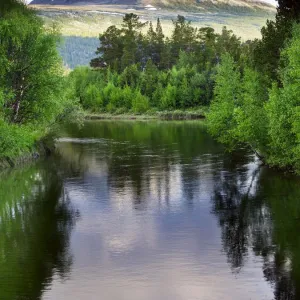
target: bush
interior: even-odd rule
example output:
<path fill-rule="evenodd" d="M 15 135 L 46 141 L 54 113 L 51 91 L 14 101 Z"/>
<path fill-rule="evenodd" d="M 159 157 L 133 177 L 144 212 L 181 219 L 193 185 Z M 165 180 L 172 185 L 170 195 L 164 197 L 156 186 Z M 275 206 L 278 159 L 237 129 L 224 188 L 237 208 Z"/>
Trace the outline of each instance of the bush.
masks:
<path fill-rule="evenodd" d="M 36 141 L 40 136 L 39 134 L 28 127 L 15 125 L 9 125 L 3 121 L 0 121 L 0 158 L 8 157 L 12 158 L 17 156 L 24 152 L 29 152 L 33 147 Z"/>
<path fill-rule="evenodd" d="M 139 92 L 141 91 L 137 91 L 135 94 L 133 99 L 132 100 L 132 111 L 137 114 L 145 113 L 149 108 L 149 99 L 145 96 L 144 96 Z"/>
<path fill-rule="evenodd" d="M 103 97 L 100 91 L 96 85 L 92 84 L 91 84 L 87 86 L 83 94 L 82 101 L 82 105 L 84 109 L 87 109 L 93 111 L 100 111 L 103 106 Z"/>
<path fill-rule="evenodd" d="M 169 84 L 168 84 L 167 88 L 164 90 L 162 96 L 160 106 L 163 109 L 173 109 L 176 107 L 176 103 L 177 89 L 176 87 Z"/>

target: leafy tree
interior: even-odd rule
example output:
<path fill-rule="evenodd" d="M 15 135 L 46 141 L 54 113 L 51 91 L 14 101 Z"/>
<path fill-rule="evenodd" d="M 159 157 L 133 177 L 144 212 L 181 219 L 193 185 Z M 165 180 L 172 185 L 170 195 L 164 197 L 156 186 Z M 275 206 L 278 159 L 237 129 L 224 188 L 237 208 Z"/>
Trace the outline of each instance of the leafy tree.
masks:
<path fill-rule="evenodd" d="M 148 60 L 147 64 L 146 64 L 144 72 L 142 72 L 140 79 L 140 87 L 142 94 L 148 96 L 151 100 L 156 87 L 156 86 L 159 80 L 158 75 L 158 69 L 151 60 Z"/>
<path fill-rule="evenodd" d="M 161 99 L 160 107 L 163 109 L 174 109 L 176 108 L 176 104 L 177 90 L 176 86 L 172 86 L 171 84 L 168 84 L 166 88 L 164 90 Z"/>
<path fill-rule="evenodd" d="M 269 143 L 268 134 L 268 128 L 267 115 L 264 106 L 268 99 L 268 94 L 265 88 L 265 80 L 259 73 L 251 69 L 247 68 L 244 73 L 241 85 L 242 91 L 239 106 L 235 107 L 234 112 L 234 117 L 236 121 L 236 126 L 234 129 L 234 135 L 239 142 L 246 144 L 262 159 L 266 158 L 268 154 L 267 148 Z"/>
<path fill-rule="evenodd" d="M 273 84 L 272 90 L 270 94 L 270 100 L 267 104 L 266 107 L 269 124 L 268 130 L 269 132 L 271 153 L 269 159 L 269 163 L 281 166 L 294 166 L 300 171 L 299 140 L 300 135 L 299 126 L 300 91 L 299 87 L 300 65 L 299 55 L 300 43 L 300 37 L 299 39 L 300 30 L 299 25 L 294 27 L 292 40 L 288 46 L 282 53 L 282 57 L 285 66 L 280 71 L 280 75 L 282 88 L 278 88 L 277 84 Z"/>
<path fill-rule="evenodd" d="M 227 30 L 227 28 L 223 27 L 221 34 L 216 37 L 216 43 L 217 59 L 218 61 L 221 56 L 221 55 L 225 53 L 229 53 L 233 58 L 236 61 L 238 61 L 240 57 L 241 53 L 241 40 L 235 34 L 234 35 L 232 30 Z"/>
<path fill-rule="evenodd" d="M 235 108 L 239 106 L 241 95 L 241 76 L 236 64 L 231 56 L 227 53 L 221 56 L 222 62 L 217 70 L 215 90 L 214 91 L 215 97 L 211 104 L 210 111 L 208 115 L 209 132 L 221 142 L 227 144 L 232 148 L 235 146 L 238 141 L 235 135 L 234 130 L 237 124 L 234 116 Z"/>
<path fill-rule="evenodd" d="M 57 51 L 57 46 L 60 39 L 58 32 L 55 26 L 46 30 L 41 19 L 30 9 L 24 4 L 18 1 L 11 0 L 0 3 L 0 61 L 1 65 L 0 72 L 0 158 L 7 157 L 12 158 L 25 152 L 32 150 L 36 143 L 53 129 L 55 124 L 65 120 L 78 108 L 77 99 L 69 98 L 74 96 L 74 89 L 64 88 L 67 80 L 63 75 L 61 60 Z"/>
<path fill-rule="evenodd" d="M 132 109 L 134 113 L 145 113 L 148 109 L 149 111 L 149 101 L 147 97 L 142 95 L 138 89 L 135 93 L 134 97 L 132 97 Z"/>
<path fill-rule="evenodd" d="M 46 31 L 44 30 L 42 21 L 31 11 L 22 5 L 18 8 L 6 13 L 4 18 L 0 19 L 0 60 L 2 63 L 2 71 L 0 75 L 0 85 L 4 93 L 4 113 L 6 120 L 15 123 L 39 122 L 40 123 L 53 121 L 57 113 L 63 109 L 61 95 L 63 79 L 62 74 L 61 61 L 56 50 L 59 36 L 55 27 Z"/>
<path fill-rule="evenodd" d="M 300 2 L 296 0 L 278 0 L 278 6 L 277 13 L 275 21 L 267 21 L 267 25 L 262 28 L 262 40 L 258 42 L 257 47 L 254 53 L 254 59 L 255 65 L 259 71 L 263 72 L 265 75 L 269 76 L 270 79 L 280 81 L 278 75 L 277 71 L 280 65 L 280 54 L 281 50 L 285 47 L 285 43 L 292 37 L 292 26 L 294 21 L 299 22 L 300 12 Z"/>
<path fill-rule="evenodd" d="M 83 97 L 83 103 L 82 101 L 83 108 L 88 109 L 92 111 L 100 111 L 103 105 L 103 101 L 101 93 L 97 86 L 93 84 L 89 84 L 86 88 Z"/>
<path fill-rule="evenodd" d="M 131 65 L 125 68 L 125 70 L 120 74 L 119 79 L 119 85 L 122 87 L 126 86 L 130 86 L 133 88 L 137 87 L 139 81 L 140 75 L 140 71 L 138 70 L 138 66 L 134 64 Z"/>

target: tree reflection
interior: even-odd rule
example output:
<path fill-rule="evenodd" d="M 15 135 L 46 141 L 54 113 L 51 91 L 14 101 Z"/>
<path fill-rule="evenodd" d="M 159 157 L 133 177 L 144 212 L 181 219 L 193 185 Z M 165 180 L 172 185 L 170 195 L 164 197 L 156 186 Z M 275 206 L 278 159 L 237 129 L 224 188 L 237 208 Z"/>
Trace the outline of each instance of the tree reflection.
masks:
<path fill-rule="evenodd" d="M 87 122 L 83 128 L 77 130 L 72 127 L 67 129 L 69 134 L 77 138 L 100 138 L 99 142 L 106 152 L 99 156 L 99 147 L 97 143 L 89 145 L 89 151 L 85 154 L 91 159 L 92 155 L 98 166 L 107 165 L 108 183 L 109 189 L 124 195 L 130 189 L 133 206 L 137 209 L 141 209 L 147 206 L 146 200 L 150 193 L 154 194 L 169 207 L 171 192 L 171 182 L 177 176 L 173 167 L 177 165 L 182 165 L 180 172 L 180 179 L 183 185 L 183 192 L 186 199 L 191 204 L 197 191 L 199 176 L 199 171 L 197 167 L 210 159 L 203 155 L 217 153 L 221 146 L 214 142 L 210 135 L 204 134 L 205 128 L 202 123 L 196 122 L 128 122 L 107 122 Z M 78 157 L 81 150 L 77 149 L 77 154 L 65 155 L 67 157 Z M 202 147 L 195 147 L 194 142 L 200 143 Z M 81 163 L 89 159 L 81 157 Z M 69 147 L 64 145 L 62 151 Z M 82 144 L 79 148 L 83 149 Z"/>
<path fill-rule="evenodd" d="M 276 174 L 272 171 L 265 168 L 252 169 L 248 164 L 241 165 L 237 164 L 230 167 L 227 172 L 215 173 L 215 190 L 212 200 L 213 212 L 218 218 L 222 233 L 223 249 L 234 272 L 240 271 L 250 251 L 263 259 L 263 272 L 266 280 L 274 286 L 274 299 L 278 300 L 291 299 L 299 299 L 300 269 L 300 240 L 299 233 L 300 225 L 299 221 L 300 215 L 300 200 L 299 181 L 293 177 Z"/>
<path fill-rule="evenodd" d="M 172 123 L 162 124 L 158 122 L 153 123 L 133 122 L 90 122 L 79 131 L 70 131 L 73 137 L 98 138 L 101 145 L 94 143 L 89 144 L 88 150 L 82 145 L 63 145 L 63 156 L 77 173 L 81 170 L 94 170 L 88 176 L 95 176 L 95 182 L 99 182 L 99 174 L 105 167 L 106 190 L 122 201 L 131 201 L 130 205 L 135 209 L 143 209 L 149 205 L 153 198 L 157 199 L 159 207 L 171 207 L 173 199 L 180 196 L 180 201 L 192 208 L 204 176 L 206 185 L 214 183 L 214 187 L 206 186 L 208 192 L 212 191 L 212 211 L 217 217 L 221 230 L 223 250 L 234 273 L 238 273 L 252 255 L 259 257 L 263 263 L 263 272 L 266 279 L 274 288 L 274 296 L 275 300 L 300 299 L 300 221 L 300 199 L 299 178 L 282 175 L 263 167 L 259 167 L 254 158 L 247 151 L 242 149 L 237 153 L 221 155 L 223 149 L 210 138 L 200 123 Z"/>
<path fill-rule="evenodd" d="M 0 299 L 40 299 L 42 293 L 51 282 L 55 273 L 64 281 L 68 276 L 72 262 L 72 257 L 69 251 L 69 244 L 70 234 L 75 222 L 77 214 L 71 205 L 68 196 L 64 194 L 63 181 L 57 174 L 60 170 L 53 166 L 43 167 L 38 165 L 19 170 L 15 170 L 1 176 L 0 199 Z"/>

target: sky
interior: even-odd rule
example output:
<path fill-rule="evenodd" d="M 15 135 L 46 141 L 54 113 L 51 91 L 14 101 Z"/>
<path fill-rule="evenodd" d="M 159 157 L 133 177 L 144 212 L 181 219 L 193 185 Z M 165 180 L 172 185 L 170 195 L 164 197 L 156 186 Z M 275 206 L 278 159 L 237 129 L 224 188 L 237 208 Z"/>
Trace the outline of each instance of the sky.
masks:
<path fill-rule="evenodd" d="M 264 0 L 262 1 L 266 2 L 276 5 L 277 3 L 277 1 L 275 0 Z"/>
<path fill-rule="evenodd" d="M 270 3 L 276 5 L 277 3 L 277 1 L 275 0 L 262 0 L 262 1 Z M 25 0 L 25 2 L 29 3 L 32 1 L 30 0 Z"/>

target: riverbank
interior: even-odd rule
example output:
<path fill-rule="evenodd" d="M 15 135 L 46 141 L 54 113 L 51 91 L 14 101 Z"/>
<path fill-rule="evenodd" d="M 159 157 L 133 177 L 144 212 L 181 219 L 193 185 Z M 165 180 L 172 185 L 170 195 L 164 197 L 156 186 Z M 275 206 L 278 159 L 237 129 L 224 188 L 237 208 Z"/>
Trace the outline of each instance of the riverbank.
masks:
<path fill-rule="evenodd" d="M 38 142 L 37 142 L 32 149 L 32 150 L 19 154 L 21 155 L 11 157 L 9 156 L 4 157 L 0 157 L 0 171 L 6 169 L 11 168 L 32 162 L 42 157 L 46 157 L 50 155 L 54 150 L 54 144 L 52 141 L 46 140 L 48 141 L 42 140 Z"/>
<path fill-rule="evenodd" d="M 207 111 L 206 107 L 196 110 L 189 110 L 161 111 L 149 112 L 144 114 L 140 114 L 124 113 L 120 114 L 116 113 L 91 113 L 87 112 L 85 118 L 89 120 L 171 120 L 190 120 L 205 119 Z"/>

